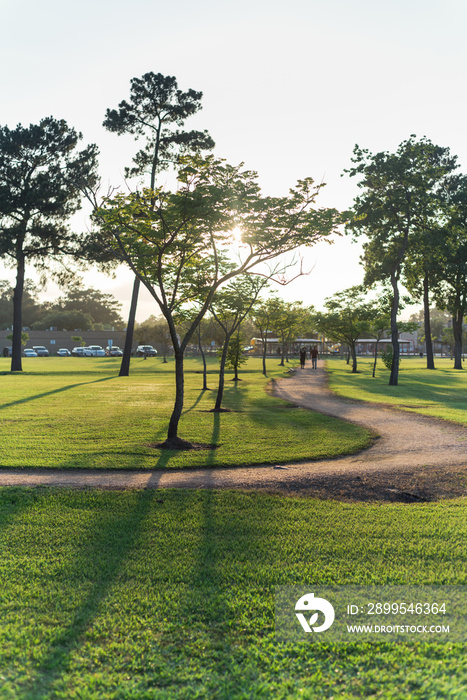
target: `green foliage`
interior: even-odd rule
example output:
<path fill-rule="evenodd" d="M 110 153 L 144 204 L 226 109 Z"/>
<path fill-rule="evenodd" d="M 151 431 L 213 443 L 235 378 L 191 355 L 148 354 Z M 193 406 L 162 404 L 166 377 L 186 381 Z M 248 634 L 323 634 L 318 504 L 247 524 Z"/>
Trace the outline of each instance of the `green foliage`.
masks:
<path fill-rule="evenodd" d="M 393 352 L 392 345 L 388 344 L 385 349 L 381 353 L 381 359 L 386 369 L 391 370 L 393 363 Z M 399 367 L 401 362 L 401 358 L 399 356 Z"/>
<path fill-rule="evenodd" d="M 228 346 L 226 358 L 226 369 L 229 369 L 233 371 L 236 378 L 238 373 L 239 368 L 247 362 L 247 359 L 243 353 L 244 341 L 243 335 L 237 332 L 230 340 Z M 218 349 L 218 359 L 221 360 L 222 354 L 222 349 Z"/>
<path fill-rule="evenodd" d="M 26 345 L 29 339 L 29 335 L 28 333 L 23 331 L 21 334 L 21 343 L 23 347 Z M 7 335 L 7 339 L 12 340 L 13 336 L 11 333 Z"/>
<path fill-rule="evenodd" d="M 274 617 L 275 586 L 320 585 L 430 584 L 465 585 L 465 571 L 466 505 L 462 500 L 415 505 L 397 504 L 353 504 L 252 493 L 153 489 L 122 491 L 5 488 L 0 490 L 0 520 L 4 534 L 0 544 L 0 574 L 2 581 L 0 642 L 1 700 L 60 698 L 79 700 L 216 698 L 223 700 L 246 698 L 325 698 L 411 700 L 464 697 L 466 662 L 462 644 L 377 641 L 366 643 L 331 644 L 302 642 L 282 644 L 275 639 Z"/>
<path fill-rule="evenodd" d="M 347 223 L 347 231 L 355 236 L 366 235 L 368 240 L 364 245 L 365 282 L 369 284 L 375 281 L 386 279 L 400 268 L 405 256 L 417 246 L 427 230 L 437 228 L 441 196 L 447 176 L 457 167 L 456 158 L 450 155 L 449 149 L 437 146 L 425 137 L 418 140 L 413 136 L 401 143 L 395 153 L 381 152 L 374 154 L 355 145 L 353 160 L 354 166 L 346 171 L 350 176 L 361 177 L 358 185 L 362 192 L 356 199 Z"/>
<path fill-rule="evenodd" d="M 353 359 L 352 366 L 352 373 L 357 371 L 356 341 L 370 332 L 372 328 L 372 323 L 385 322 L 384 313 L 382 319 L 380 309 L 365 298 L 365 292 L 363 286 L 353 286 L 325 300 L 326 312 L 317 313 L 314 317 L 316 326 L 325 337 L 348 346 Z"/>
<path fill-rule="evenodd" d="M 93 319 L 90 315 L 77 310 L 71 311 L 57 311 L 59 310 L 49 312 L 38 321 L 32 324 L 32 330 L 42 330 L 55 327 L 60 330 L 92 330 L 94 327 Z"/>
<path fill-rule="evenodd" d="M 76 181 L 85 179 L 90 185 L 96 181 L 97 147 L 92 145 L 80 152 L 75 151 L 82 136 L 63 121 L 49 117 L 41 120 L 39 124 L 26 127 L 19 125 L 13 130 L 5 126 L 0 128 L 0 256 L 7 256 L 16 261 L 19 254 L 42 268 L 47 268 L 51 257 L 64 253 L 76 250 L 76 235 L 65 226 L 65 220 L 80 208 L 80 200 L 76 187 Z"/>
<path fill-rule="evenodd" d="M 399 285 L 402 274 L 406 271 L 406 284 L 413 291 L 420 286 L 419 281 L 426 278 L 428 272 L 439 278 L 439 272 L 434 271 L 439 264 L 439 223 L 444 211 L 445 193 L 453 170 L 457 167 L 456 158 L 450 155 L 449 149 L 436 146 L 427 137 L 417 140 L 415 135 L 401 143 L 395 153 L 382 152 L 374 154 L 355 145 L 353 160 L 354 166 L 346 172 L 351 176 L 362 177 L 358 184 L 362 192 L 355 200 L 347 222 L 346 231 L 356 237 L 365 236 L 363 262 L 365 269 L 365 284 L 370 285 L 377 281 L 388 282 L 392 287 L 391 333 L 393 340 L 398 336 L 397 320 L 400 298 Z M 395 386 L 398 382 L 398 361 L 395 361 L 388 383 Z"/>
<path fill-rule="evenodd" d="M 83 182 L 89 187 L 95 186 L 97 181 L 97 147 L 92 145 L 78 153 L 76 149 L 82 136 L 64 122 L 48 116 L 37 124 L 24 127 L 20 124 L 13 130 L 6 127 L 0 127 L 0 258 L 7 258 L 16 268 L 16 284 L 13 302 L 13 331 L 11 368 L 15 371 L 22 371 L 20 331 L 23 325 L 22 308 L 25 268 L 26 264 L 34 264 L 41 272 L 54 270 L 53 262 L 65 255 L 77 255 L 80 251 L 81 238 L 69 229 L 67 221 L 81 206 L 80 186 Z M 63 268 L 54 268 L 58 279 L 64 276 Z"/>
<path fill-rule="evenodd" d="M 120 310 L 122 305 L 112 294 L 104 293 L 99 290 L 92 288 L 86 288 L 82 285 L 76 282 L 67 288 L 65 294 L 61 296 L 55 301 L 46 306 L 48 314 L 59 313 L 80 313 L 85 315 L 91 319 L 91 327 L 95 326 L 99 324 L 108 328 L 114 327 L 117 329 L 123 329 L 123 321 L 120 315 Z"/>
<path fill-rule="evenodd" d="M 37 297 L 37 285 L 31 280 L 26 279 L 24 285 L 22 309 L 22 321 L 23 327 L 31 327 L 34 322 L 41 315 L 41 305 Z M 13 297 L 14 291 L 9 282 L 2 280 L 0 283 L 0 330 L 11 328 L 13 323 Z"/>
<path fill-rule="evenodd" d="M 195 114 L 201 109 L 202 92 L 190 89 L 186 92 L 180 91 L 175 77 L 149 72 L 138 78 L 131 79 L 130 99 L 121 101 L 117 109 L 108 109 L 103 125 L 108 130 L 118 134 L 132 134 L 137 139 L 144 139 L 144 146 L 134 157 L 134 167 L 125 169 L 126 176 L 135 176 L 150 172 L 150 188 L 155 188 L 155 176 L 157 171 L 164 170 L 177 163 L 180 155 L 212 149 L 215 143 L 206 131 L 181 131 L 178 127 L 182 127 L 186 119 Z"/>

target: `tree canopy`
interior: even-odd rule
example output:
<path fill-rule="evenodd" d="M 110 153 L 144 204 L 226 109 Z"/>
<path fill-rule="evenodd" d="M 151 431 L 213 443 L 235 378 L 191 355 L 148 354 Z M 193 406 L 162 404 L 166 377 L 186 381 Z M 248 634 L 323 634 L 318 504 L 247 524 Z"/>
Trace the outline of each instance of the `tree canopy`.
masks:
<path fill-rule="evenodd" d="M 186 130 L 182 128 L 187 118 L 197 113 L 201 108 L 202 93 L 191 89 L 185 92 L 180 90 L 175 77 L 149 72 L 138 78 L 132 78 L 129 101 L 122 100 L 117 109 L 108 109 L 103 125 L 107 130 L 121 135 L 130 134 L 143 141 L 143 147 L 133 157 L 133 166 L 125 169 L 126 176 L 149 175 L 147 184 L 150 190 L 155 190 L 157 172 L 177 166 L 180 156 L 212 149 L 215 143 L 206 131 Z M 140 281 L 139 277 L 135 275 L 126 338 L 120 372 L 120 376 L 128 376 L 129 372 L 132 343 Z"/>
<path fill-rule="evenodd" d="M 450 155 L 449 149 L 436 146 L 427 138 L 418 139 L 413 135 L 407 140 L 402 142 L 395 153 L 383 152 L 372 154 L 367 150 L 355 147 L 352 168 L 346 171 L 351 176 L 361 177 L 358 185 L 362 192 L 355 200 L 347 225 L 347 232 L 357 237 L 365 234 L 362 258 L 365 270 L 365 284 L 370 285 L 377 281 L 389 281 L 392 287 L 391 333 L 394 361 L 389 381 L 390 385 L 398 385 L 399 351 L 397 321 L 400 293 L 399 289 L 404 263 L 408 254 L 421 256 L 425 261 L 426 272 L 430 258 L 428 251 L 432 233 L 438 228 L 443 189 L 447 178 L 456 167 L 456 158 Z"/>
<path fill-rule="evenodd" d="M 279 267 L 267 267 L 280 255 L 294 250 L 303 245 L 310 245 L 328 236 L 342 219 L 335 209 L 312 209 L 322 185 L 315 186 L 311 178 L 299 182 L 286 197 L 265 197 L 261 195 L 255 173 L 213 157 L 186 157 L 178 174 L 178 188 L 174 191 L 162 188 L 127 194 L 118 194 L 105 200 L 93 217 L 100 235 L 122 261 L 127 263 L 153 296 L 168 324 L 175 355 L 177 370 L 176 406 L 169 427 L 168 441 L 177 444 L 177 429 L 183 403 L 183 354 L 198 324 L 207 311 L 217 290 L 238 274 L 253 273 L 273 278 Z M 197 302 L 199 311 L 182 338 L 177 335 L 176 314 L 185 306 Z M 231 257 L 232 231 L 238 226 L 242 232 L 242 246 L 239 258 L 233 262 Z"/>
<path fill-rule="evenodd" d="M 11 370 L 22 370 L 21 354 L 22 304 L 26 264 L 32 264 L 41 271 L 50 270 L 52 261 L 77 252 L 80 238 L 67 225 L 68 218 L 80 208 L 80 196 L 76 184 L 78 180 L 94 187 L 97 180 L 97 146 L 91 145 L 81 151 L 76 150 L 82 136 L 63 121 L 48 117 L 26 128 L 20 124 L 14 129 L 0 126 L 0 256 L 16 268 L 16 283 L 13 302 L 14 308 Z"/>

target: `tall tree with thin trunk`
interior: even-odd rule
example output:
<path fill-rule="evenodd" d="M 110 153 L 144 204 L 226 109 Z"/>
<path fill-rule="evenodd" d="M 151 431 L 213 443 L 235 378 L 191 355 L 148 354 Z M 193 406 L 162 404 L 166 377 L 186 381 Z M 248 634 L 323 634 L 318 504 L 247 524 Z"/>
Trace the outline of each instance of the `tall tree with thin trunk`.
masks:
<path fill-rule="evenodd" d="M 260 334 L 262 345 L 262 372 L 264 376 L 267 376 L 266 360 L 267 354 L 267 343 L 270 331 L 272 330 L 272 321 L 275 309 L 278 303 L 280 303 L 278 299 L 272 297 L 258 304 L 253 313 L 253 320 Z"/>
<path fill-rule="evenodd" d="M 75 181 L 86 182 L 89 187 L 95 186 L 97 178 L 97 146 L 91 145 L 80 152 L 76 149 L 82 136 L 64 121 L 48 117 L 26 128 L 20 124 L 14 129 L 0 126 L 0 257 L 5 258 L 16 268 L 16 283 L 13 296 L 13 326 L 11 371 L 22 371 L 21 349 L 22 309 L 26 265 L 31 264 L 41 272 L 50 274 L 54 261 L 62 261 L 64 256 L 76 253 L 81 238 L 67 226 L 67 219 L 81 207 L 81 198 Z"/>
<path fill-rule="evenodd" d="M 418 140 L 413 135 L 401 144 L 395 153 L 382 152 L 374 154 L 357 146 L 354 150 L 353 167 L 346 171 L 351 176 L 361 176 L 358 186 L 362 189 L 362 194 L 355 198 L 347 226 L 347 232 L 357 237 L 365 234 L 367 239 L 363 246 L 363 262 L 365 269 L 365 284 L 370 285 L 378 281 L 389 281 L 392 287 L 391 336 L 393 351 L 393 363 L 389 380 L 389 385 L 398 385 L 400 351 L 398 337 L 397 319 L 400 299 L 400 284 L 407 255 L 416 249 L 415 244 L 429 231 L 437 226 L 440 209 L 440 193 L 443 189 L 447 177 L 456 166 L 456 158 L 451 156 L 448 149 L 437 146 L 425 138 Z"/>
<path fill-rule="evenodd" d="M 228 285 L 216 293 L 210 306 L 211 313 L 222 329 L 224 337 L 220 359 L 219 380 L 214 412 L 221 412 L 224 389 L 225 368 L 228 354 L 230 341 L 252 309 L 260 293 L 267 283 L 266 279 L 249 275 L 239 275 Z"/>
<path fill-rule="evenodd" d="M 151 191 L 155 189 L 157 172 L 168 169 L 176 164 L 180 155 L 213 149 L 214 142 L 207 132 L 181 130 L 187 118 L 197 113 L 201 108 L 202 93 L 191 89 L 186 92 L 179 91 L 176 77 L 150 73 L 131 80 L 130 98 L 128 102 L 124 100 L 119 104 L 118 109 L 108 109 L 103 125 L 107 129 L 120 135 L 131 134 L 137 139 L 144 139 L 144 145 L 136 154 L 133 160 L 133 167 L 126 168 L 125 175 L 131 177 L 140 176 L 144 174 L 148 176 L 147 185 Z M 126 337 L 120 372 L 120 376 L 129 376 L 129 371 L 136 311 L 140 285 L 140 278 L 135 275 Z"/>
<path fill-rule="evenodd" d="M 445 231 L 443 255 L 443 278 L 435 294 L 435 300 L 438 308 L 448 310 L 452 317 L 452 326 L 454 338 L 454 369 L 463 370 L 462 362 L 463 344 L 463 329 L 464 319 L 467 312 L 467 176 L 460 176 L 453 179 L 450 185 L 448 196 L 449 202 L 449 213 L 445 227 Z"/>

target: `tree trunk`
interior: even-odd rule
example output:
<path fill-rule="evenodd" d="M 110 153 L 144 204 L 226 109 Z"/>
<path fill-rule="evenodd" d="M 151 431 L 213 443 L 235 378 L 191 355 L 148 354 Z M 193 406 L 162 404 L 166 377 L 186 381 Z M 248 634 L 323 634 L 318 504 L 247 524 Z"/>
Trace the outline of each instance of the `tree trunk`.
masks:
<path fill-rule="evenodd" d="M 206 361 L 205 354 L 202 347 L 200 328 L 200 326 L 198 326 L 198 346 L 201 354 L 203 365 L 203 385 L 202 389 L 203 391 L 208 390 L 207 381 L 207 366 Z"/>
<path fill-rule="evenodd" d="M 262 364 L 262 372 L 264 376 L 267 376 L 266 365 L 266 359 L 267 347 L 266 336 L 263 340 Z"/>
<path fill-rule="evenodd" d="M 350 347 L 350 349 L 352 357 L 352 373 L 357 373 L 357 360 L 356 347 L 354 342 Z"/>
<path fill-rule="evenodd" d="M 170 420 L 168 429 L 167 440 L 161 446 L 170 449 L 178 449 L 190 446 L 190 443 L 180 439 L 178 436 L 178 427 L 183 408 L 184 400 L 184 353 L 179 349 L 174 348 L 175 360 L 175 371 L 176 393 L 175 401 L 173 411 Z"/>
<path fill-rule="evenodd" d="M 281 353 L 281 361 L 279 364 L 279 366 L 285 366 L 284 360 L 285 356 L 285 344 L 286 343 L 282 342 Z"/>
<path fill-rule="evenodd" d="M 461 310 L 457 309 L 452 318 L 454 339 L 455 344 L 454 347 L 454 369 L 462 370 L 462 349 L 463 341 L 462 337 L 463 331 L 463 315 Z"/>
<path fill-rule="evenodd" d="M 374 378 L 375 376 L 375 372 L 377 364 L 377 356 L 378 350 L 379 340 L 380 339 L 376 338 L 375 348 L 374 355 L 374 360 L 372 377 Z"/>
<path fill-rule="evenodd" d="M 140 279 L 136 276 L 135 277 L 127 328 L 124 348 L 119 376 L 129 376 L 129 372 L 134 329 L 137 304 L 140 284 Z"/>
<path fill-rule="evenodd" d="M 427 369 L 435 369 L 434 361 L 433 346 L 431 335 L 430 310 L 429 305 L 429 283 L 428 274 L 425 274 L 423 285 L 424 291 L 423 295 L 424 305 L 424 323 L 425 341 L 427 360 Z"/>
<path fill-rule="evenodd" d="M 389 381 L 389 385 L 394 386 L 398 386 L 398 379 L 399 367 L 400 353 L 397 323 L 397 317 L 399 302 L 399 295 L 397 275 L 395 271 L 391 273 L 391 283 L 393 290 L 393 298 L 391 310 L 391 336 L 393 355 L 391 371 Z"/>
<path fill-rule="evenodd" d="M 13 327 L 12 348 L 11 371 L 22 371 L 22 304 L 24 287 L 25 269 L 25 257 L 21 254 L 17 256 L 17 269 L 16 284 L 13 299 Z"/>

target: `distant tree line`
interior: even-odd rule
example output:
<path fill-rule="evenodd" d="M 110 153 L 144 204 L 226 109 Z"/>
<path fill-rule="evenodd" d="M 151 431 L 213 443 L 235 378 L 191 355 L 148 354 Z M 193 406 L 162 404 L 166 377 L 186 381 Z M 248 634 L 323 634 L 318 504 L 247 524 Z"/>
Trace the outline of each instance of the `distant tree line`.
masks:
<path fill-rule="evenodd" d="M 78 330 L 124 330 L 124 322 L 120 314 L 121 304 L 111 294 L 107 294 L 95 289 L 76 284 L 67 288 L 62 295 L 53 301 L 40 302 L 37 295 L 37 287 L 32 281 L 26 280 L 24 285 L 22 311 L 23 328 L 28 328 L 32 330 L 44 330 L 52 327 L 61 330 L 71 331 Z M 13 300 L 14 290 L 8 282 L 0 281 L 0 330 L 9 329 L 13 324 Z"/>

